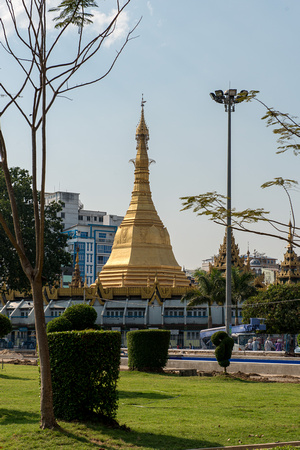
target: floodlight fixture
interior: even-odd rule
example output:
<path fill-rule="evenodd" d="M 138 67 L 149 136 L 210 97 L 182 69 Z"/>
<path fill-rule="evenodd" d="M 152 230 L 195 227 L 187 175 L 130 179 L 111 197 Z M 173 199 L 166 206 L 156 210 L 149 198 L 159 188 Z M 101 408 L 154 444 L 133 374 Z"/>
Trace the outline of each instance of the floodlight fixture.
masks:
<path fill-rule="evenodd" d="M 231 324 L 231 310 L 232 306 L 231 291 L 231 247 L 232 239 L 231 216 L 232 211 L 231 206 L 231 112 L 235 112 L 235 104 L 244 101 L 248 94 L 248 91 L 242 90 L 238 95 L 236 89 L 229 89 L 224 92 L 221 90 L 215 90 L 215 94 L 210 93 L 211 98 L 218 103 L 224 104 L 225 110 L 228 114 L 228 141 L 227 164 L 227 213 L 226 236 L 226 297 L 225 320 L 226 333 L 230 334 Z"/>

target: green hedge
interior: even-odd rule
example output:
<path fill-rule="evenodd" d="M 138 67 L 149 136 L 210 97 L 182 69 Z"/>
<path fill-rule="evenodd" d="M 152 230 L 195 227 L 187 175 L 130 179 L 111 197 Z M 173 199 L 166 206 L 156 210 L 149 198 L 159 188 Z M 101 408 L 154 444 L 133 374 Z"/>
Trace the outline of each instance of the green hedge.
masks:
<path fill-rule="evenodd" d="M 234 340 L 230 337 L 229 337 L 227 333 L 223 331 L 218 331 L 211 336 L 211 341 L 216 347 L 215 351 L 215 355 L 219 365 L 224 368 L 226 373 L 226 369 L 230 364 L 230 359 L 231 357 L 234 344 Z"/>
<path fill-rule="evenodd" d="M 63 316 L 60 316 L 51 320 L 47 325 L 47 333 L 57 332 L 66 331 L 71 331 L 73 328 L 72 323 L 62 315 Z"/>
<path fill-rule="evenodd" d="M 168 359 L 168 351 L 170 340 L 170 330 L 138 330 L 136 331 L 131 331 L 127 333 L 128 359 L 128 365 L 130 370 L 149 371 L 160 372 L 166 364 Z"/>
<path fill-rule="evenodd" d="M 69 420 L 86 420 L 98 414 L 111 418 L 116 417 L 118 398 L 118 394 L 116 388 L 119 372 L 120 358 L 121 336 L 119 332 L 109 331 L 90 331 L 76 331 L 49 333 L 48 337 L 53 390 L 54 411 L 56 419 Z"/>
<path fill-rule="evenodd" d="M 78 305 L 73 305 L 67 308 L 64 312 L 62 316 L 67 319 L 72 323 L 73 330 L 81 330 L 90 329 L 94 328 L 94 324 L 97 318 L 97 313 L 95 309 L 91 306 L 86 304 L 76 304 Z"/>
<path fill-rule="evenodd" d="M 97 329 L 101 328 L 95 324 L 97 317 L 97 313 L 95 309 L 91 306 L 86 304 L 76 304 L 78 305 L 73 305 L 67 308 L 62 315 L 56 318 L 51 320 L 47 325 L 47 332 L 66 331 L 74 330 Z"/>

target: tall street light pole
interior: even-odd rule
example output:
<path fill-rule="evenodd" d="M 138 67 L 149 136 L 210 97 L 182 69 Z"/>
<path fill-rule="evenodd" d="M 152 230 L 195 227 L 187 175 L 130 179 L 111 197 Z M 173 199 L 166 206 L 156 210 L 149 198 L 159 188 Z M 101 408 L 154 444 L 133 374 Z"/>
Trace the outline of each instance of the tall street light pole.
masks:
<path fill-rule="evenodd" d="M 226 332 L 230 335 L 231 315 L 231 307 L 232 303 L 231 298 L 231 246 L 232 240 L 231 217 L 231 209 L 232 211 L 231 202 L 231 112 L 235 112 L 235 104 L 244 101 L 248 94 L 248 91 L 242 90 L 238 95 L 236 89 L 230 89 L 224 92 L 221 90 L 216 90 L 215 93 L 210 93 L 211 98 L 218 103 L 224 104 L 225 110 L 228 114 L 228 136 L 227 159 L 227 213 L 226 236 L 226 296 L 225 319 L 225 324 Z"/>

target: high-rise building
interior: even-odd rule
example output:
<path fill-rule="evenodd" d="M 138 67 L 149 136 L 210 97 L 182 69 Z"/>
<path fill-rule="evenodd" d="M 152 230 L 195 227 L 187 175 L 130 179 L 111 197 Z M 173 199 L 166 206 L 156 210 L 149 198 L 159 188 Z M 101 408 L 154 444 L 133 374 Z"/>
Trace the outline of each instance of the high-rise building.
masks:
<path fill-rule="evenodd" d="M 111 252 L 114 237 L 118 227 L 123 220 L 123 216 L 111 215 L 101 211 L 84 210 L 78 193 L 57 191 L 57 192 L 45 194 L 45 201 L 46 205 L 53 201 L 62 203 L 62 210 L 59 214 L 62 220 L 64 227 L 64 231 L 68 236 L 67 249 L 71 253 L 73 260 L 73 268 L 75 266 L 77 251 L 78 249 L 78 254 L 80 274 L 85 284 L 89 285 L 93 283 L 104 265 L 107 261 Z"/>

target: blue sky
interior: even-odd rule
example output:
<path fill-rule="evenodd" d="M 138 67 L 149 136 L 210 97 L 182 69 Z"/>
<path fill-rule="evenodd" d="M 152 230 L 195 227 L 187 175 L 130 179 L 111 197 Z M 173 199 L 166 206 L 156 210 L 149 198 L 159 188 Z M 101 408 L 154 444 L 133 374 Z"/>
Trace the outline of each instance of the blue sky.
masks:
<path fill-rule="evenodd" d="M 79 192 L 85 208 L 103 211 L 124 216 L 129 205 L 133 183 L 133 166 L 128 162 L 136 153 L 135 131 L 140 115 L 140 105 L 142 92 L 146 101 L 145 116 L 150 131 L 149 156 L 157 162 L 150 169 L 150 178 L 153 200 L 159 215 L 169 232 L 175 256 L 179 264 L 189 269 L 198 268 L 203 260 L 217 253 L 224 234 L 223 228 L 189 212 L 181 212 L 180 197 L 215 190 L 226 194 L 227 118 L 223 106 L 212 101 L 209 96 L 210 91 L 229 88 L 259 90 L 261 100 L 277 109 L 297 116 L 299 109 L 299 29 L 300 3 L 295 0 L 163 0 L 132 0 L 120 25 L 117 38 L 104 48 L 101 57 L 96 59 L 78 75 L 78 81 L 97 75 L 114 55 L 121 44 L 124 33 L 142 17 L 141 22 L 110 75 L 100 83 L 71 93 L 71 100 L 59 99 L 49 115 L 48 134 L 47 191 L 62 190 Z M 276 155 L 276 137 L 261 119 L 265 109 L 256 102 L 239 104 L 232 118 L 232 204 L 238 208 L 262 207 L 272 212 L 272 218 L 289 221 L 289 207 L 283 192 L 278 187 L 262 191 L 261 184 L 278 176 L 298 180 L 300 158 L 290 154 Z M 16 111 L 12 110 L 0 121 L 8 146 L 10 165 L 30 168 L 29 133 Z M 281 260 L 286 247 L 281 241 L 235 232 L 235 238 L 242 253 L 256 249 Z M 1 81 L 17 83 L 19 79 L 15 68 L 0 49 L 0 71 Z M 59 50 L 58 59 L 71 51 L 75 35 L 69 34 Z M 99 2 L 99 11 L 109 13 L 114 1 Z M 292 192 L 297 219 L 299 215 L 299 192 Z M 5 12 L 0 5 L 0 17 Z M 0 97 L 1 105 L 6 100 Z"/>

